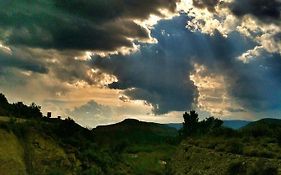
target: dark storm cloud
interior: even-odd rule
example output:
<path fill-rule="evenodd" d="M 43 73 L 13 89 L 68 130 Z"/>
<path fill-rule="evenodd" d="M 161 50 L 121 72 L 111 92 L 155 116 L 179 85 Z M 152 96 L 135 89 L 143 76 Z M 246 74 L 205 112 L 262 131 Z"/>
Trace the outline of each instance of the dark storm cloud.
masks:
<path fill-rule="evenodd" d="M 15 68 L 27 71 L 30 71 L 43 74 L 48 73 L 48 70 L 46 66 L 37 61 L 32 60 L 32 58 L 20 58 L 15 55 L 5 52 L 4 52 L 0 50 L 0 69 Z M 1 75 L 1 71 L 0 73 Z"/>
<path fill-rule="evenodd" d="M 243 52 L 247 48 L 243 42 L 230 53 L 227 52 L 235 44 L 227 41 L 218 32 L 213 38 L 209 36 L 198 33 L 192 33 L 185 28 L 185 24 L 188 19 L 184 14 L 169 21 L 163 21 L 158 24 L 152 32 L 153 37 L 157 38 L 158 42 L 156 45 L 143 45 L 138 53 L 128 56 L 112 56 L 107 59 L 97 57 L 93 58 L 93 66 L 98 68 L 117 77 L 119 81 L 108 86 L 111 88 L 126 89 L 124 94 L 133 99 L 145 100 L 154 107 L 154 113 L 161 114 L 173 111 L 181 111 L 192 108 L 192 104 L 196 101 L 198 95 L 197 90 L 193 83 L 188 77 L 193 70 L 193 61 L 197 61 L 196 59 L 207 58 L 201 61 L 214 66 L 228 64 L 228 58 L 234 55 L 239 55 L 239 51 Z M 237 41 L 242 39 L 240 36 Z M 227 58 L 223 57 L 228 54 Z"/>
<path fill-rule="evenodd" d="M 166 113 L 172 110 L 183 110 L 190 107 L 196 95 L 196 91 L 192 82 L 187 79 L 188 75 L 188 70 L 192 69 L 190 64 L 183 64 L 185 60 L 173 60 L 171 56 L 175 55 L 175 51 L 169 50 L 162 50 L 165 49 L 155 46 L 151 47 L 145 47 L 138 53 L 132 56 L 113 56 L 108 59 L 98 58 L 98 57 L 93 60 L 94 67 L 96 67 L 108 73 L 115 75 L 119 79 L 118 83 L 114 83 L 108 86 L 112 88 L 125 89 L 125 95 L 129 96 L 132 99 L 144 100 L 150 103 L 154 106 L 154 112 L 158 114 Z"/>
<path fill-rule="evenodd" d="M 230 89 L 231 95 L 237 99 L 241 105 L 246 107 L 254 111 L 261 112 L 265 110 L 272 109 L 277 109 L 281 107 L 280 101 L 281 99 L 281 91 L 279 87 L 281 86 L 281 56 L 278 54 L 268 54 L 268 56 L 264 58 L 258 59 L 253 61 L 249 64 L 239 64 L 231 70 L 228 74 L 232 74 L 234 76 L 228 75 L 228 80 L 231 85 Z"/>
<path fill-rule="evenodd" d="M 114 19 L 120 17 L 125 17 L 143 19 L 147 18 L 151 14 L 161 15 L 159 8 L 166 9 L 173 11 L 176 9 L 176 2 L 179 2 L 179 0 L 144 0 L 140 1 L 132 0 L 91 0 L 93 1 L 85 0 L 55 0 L 55 6 L 59 8 L 63 9 L 70 13 L 73 13 L 79 16 L 82 16 L 89 19 L 96 20 L 107 20 Z"/>
<path fill-rule="evenodd" d="M 196 102 L 198 94 L 197 89 L 189 78 L 189 76 L 194 70 L 193 63 L 195 63 L 206 66 L 209 73 L 216 73 L 220 75 L 224 75 L 229 94 L 245 108 L 245 110 L 258 111 L 280 107 L 281 92 L 278 87 L 281 86 L 280 76 L 281 62 L 280 55 L 270 56 L 273 54 L 265 53 L 264 57 L 248 64 L 245 64 L 236 58 L 246 51 L 255 47 L 258 44 L 236 32 L 230 33 L 228 37 L 224 37 L 217 30 L 213 36 L 196 32 L 192 33 L 185 28 L 186 21 L 191 19 L 182 14 L 182 15 L 171 20 L 164 20 L 159 23 L 152 32 L 152 35 L 158 40 L 157 44 L 149 45 L 142 45 L 139 52 L 129 56 L 112 56 L 106 59 L 97 57 L 93 57 L 93 66 L 114 75 L 118 78 L 118 82 L 110 85 L 109 88 L 125 89 L 125 95 L 132 99 L 144 100 L 151 104 L 154 108 L 154 113 L 161 114 L 173 111 L 183 111 L 191 108 L 193 103 Z"/>
<path fill-rule="evenodd" d="M 13 78 L 10 76 L 14 76 L 23 77 L 19 74 L 25 73 L 30 74 L 44 74 L 49 76 L 62 82 L 66 82 L 72 84 L 77 83 L 77 81 L 81 81 L 85 82 L 90 85 L 95 85 L 102 86 L 100 83 L 106 78 L 105 74 L 99 71 L 91 72 L 89 65 L 89 61 L 85 60 L 75 59 L 74 56 L 75 54 L 76 58 L 85 56 L 85 53 L 76 51 L 63 51 L 49 50 L 35 49 L 16 47 L 12 47 L 10 51 L 3 50 L 2 51 L 0 47 L 0 75 L 4 76 L 8 79 Z M 5 72 L 11 69 L 15 69 L 12 74 L 6 74 Z M 24 81 L 29 81 L 25 78 L 23 78 Z"/>
<path fill-rule="evenodd" d="M 250 15 L 254 16 L 261 21 L 269 23 L 280 23 L 281 17 L 281 1 L 279 0 L 233 0 L 232 2 L 228 3 L 223 1 L 217 0 L 193 0 L 193 5 L 198 8 L 206 8 L 210 11 L 215 12 L 215 7 L 219 5 L 224 8 L 229 8 L 235 16 L 242 17 L 245 15 Z"/>
<path fill-rule="evenodd" d="M 174 11 L 176 7 L 176 0 L 156 0 L 152 1 L 148 0 L 143 1 L 125 0 L 94 0 L 90 1 L 82 0 L 36 0 L 31 2 L 26 0 L 17 0 L 13 1 L 0 1 L 1 10 L 0 11 L 0 38 L 7 45 L 18 45 L 31 47 L 42 48 L 89 50 L 102 50 L 111 51 L 123 46 L 128 47 L 132 47 L 132 42 L 127 38 L 149 39 L 148 32 L 142 27 L 136 24 L 132 19 L 138 19 L 142 20 L 147 18 L 151 14 L 161 15 L 159 9 L 166 9 L 170 11 Z"/>
<path fill-rule="evenodd" d="M 232 2 L 228 3 L 223 1 L 217 0 L 193 0 L 193 5 L 198 8 L 207 8 L 210 12 L 215 12 L 215 8 L 218 4 L 219 6 L 225 8 L 229 8 L 235 16 L 242 17 L 245 15 L 250 15 L 254 16 L 258 19 L 263 22 L 272 23 L 278 23 L 279 25 L 281 18 L 281 1 L 279 0 L 233 0 Z"/>
<path fill-rule="evenodd" d="M 211 11 L 214 11 L 214 7 L 219 3 L 219 0 L 193 0 L 193 4 L 195 7 L 202 8 L 206 8 Z"/>
<path fill-rule="evenodd" d="M 168 22 L 164 22 L 157 26 L 156 27 L 153 34 L 158 40 L 158 44 L 154 45 L 145 45 L 141 47 L 140 51 L 130 56 L 112 56 L 107 59 L 97 57 L 93 58 L 93 66 L 114 75 L 119 79 L 118 83 L 114 83 L 108 86 L 112 88 L 126 89 L 124 94 L 133 99 L 144 100 L 153 105 L 155 114 L 162 114 L 174 110 L 181 111 L 191 107 L 194 99 L 197 95 L 196 89 L 192 82 L 188 79 L 189 72 L 192 68 L 191 64 L 188 61 L 185 56 L 186 52 L 183 48 L 185 43 L 181 37 L 183 37 L 185 33 L 188 33 L 183 24 L 186 22 L 186 18 L 181 18 Z M 173 37 L 165 37 L 161 35 L 162 29 L 167 29 L 172 31 L 176 35 Z M 177 39 L 184 42 L 179 45 L 174 43 L 178 40 Z"/>
<path fill-rule="evenodd" d="M 279 0 L 235 0 L 234 2 L 230 4 L 230 8 L 235 15 L 239 16 L 243 16 L 249 14 L 254 16 L 263 21 L 268 22 L 280 22 L 281 18 L 281 1 Z"/>

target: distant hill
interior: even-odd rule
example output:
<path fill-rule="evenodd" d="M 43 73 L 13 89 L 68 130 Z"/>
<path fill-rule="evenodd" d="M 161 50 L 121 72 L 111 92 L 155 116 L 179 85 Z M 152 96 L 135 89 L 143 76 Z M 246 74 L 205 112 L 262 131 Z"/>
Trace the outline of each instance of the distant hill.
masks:
<path fill-rule="evenodd" d="M 122 141 L 127 141 L 131 143 L 141 143 L 145 144 L 150 143 L 156 143 L 154 144 L 165 142 L 171 138 L 175 137 L 179 134 L 178 133 L 176 129 L 163 124 L 139 121 L 134 119 L 127 119 L 123 121 L 122 122 L 110 125 L 104 126 L 99 126 L 93 130 L 94 137 L 96 141 L 102 144 L 107 144 L 114 143 Z"/>
<path fill-rule="evenodd" d="M 223 126 L 226 127 L 234 129 L 239 129 L 249 124 L 250 122 L 251 124 L 251 121 L 239 120 L 224 120 Z"/>
<path fill-rule="evenodd" d="M 43 117 L 39 107 L 34 104 L 28 106 L 22 103 L 9 104 L 5 96 L 0 94 L 0 175 L 33 174 L 47 175 L 56 174 L 74 175 L 78 174 L 87 175 L 143 174 L 155 175 L 166 174 L 250 174 L 257 174 L 256 172 L 265 172 L 260 174 L 267 175 L 275 172 L 281 174 L 281 120 L 275 119 L 264 119 L 253 122 L 233 120 L 224 121 L 224 126 L 236 129 L 219 128 L 210 134 L 206 133 L 199 137 L 195 136 L 181 140 L 178 136 L 178 130 L 182 127 L 182 123 L 161 124 L 141 121 L 133 119 L 127 119 L 119 123 L 105 126 L 99 126 L 92 130 L 81 127 L 70 118 L 64 119 Z M 243 173 L 236 173 L 237 169 Z"/>
<path fill-rule="evenodd" d="M 174 129 L 179 130 L 181 129 L 183 124 L 181 123 L 170 123 L 165 125 L 172 128 L 176 128 Z"/>
<path fill-rule="evenodd" d="M 281 132 L 281 120 L 279 119 L 266 118 L 253 122 L 252 122 L 245 126 L 240 129 L 243 132 L 247 134 L 249 134 L 255 137 L 263 136 L 278 137 L 278 136 Z"/>
<path fill-rule="evenodd" d="M 280 126 L 281 124 L 281 119 L 265 118 L 260 120 L 252 122 L 251 122 L 247 125 L 244 127 L 249 127 L 259 125 L 265 125 L 263 124 L 274 126 Z"/>
<path fill-rule="evenodd" d="M 256 121 L 248 123 L 248 124 L 241 128 L 242 130 L 251 129 L 258 127 L 266 127 L 266 129 L 273 129 L 280 128 L 281 126 L 281 120 L 279 119 L 266 118 Z"/>
<path fill-rule="evenodd" d="M 245 126 L 251 122 L 252 121 L 238 120 L 224 120 L 223 126 L 226 127 L 234 129 L 239 129 Z M 182 128 L 182 123 L 168 123 L 170 124 L 165 124 L 169 127 L 170 127 L 174 128 L 178 130 Z"/>

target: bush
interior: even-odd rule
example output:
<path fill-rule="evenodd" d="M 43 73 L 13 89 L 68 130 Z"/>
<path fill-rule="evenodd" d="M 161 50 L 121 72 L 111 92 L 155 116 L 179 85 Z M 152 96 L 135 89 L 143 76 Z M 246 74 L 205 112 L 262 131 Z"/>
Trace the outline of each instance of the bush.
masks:
<path fill-rule="evenodd" d="M 111 151 L 112 153 L 116 153 L 120 154 L 124 152 L 127 148 L 129 146 L 129 142 L 128 140 L 124 140 L 122 141 L 121 141 L 117 143 L 111 147 Z"/>
<path fill-rule="evenodd" d="M 265 162 L 265 161 L 260 160 L 251 166 L 247 166 L 247 164 L 243 162 L 239 161 L 232 162 L 229 166 L 226 174 L 231 175 L 268 175 L 277 175 L 278 173 L 278 168 L 271 165 L 267 165 Z"/>
<path fill-rule="evenodd" d="M 264 161 L 260 160 L 258 162 L 254 164 L 255 165 L 248 169 L 248 175 L 277 175 L 278 173 L 278 171 L 277 167 L 275 167 L 271 165 L 266 165 Z"/>
<path fill-rule="evenodd" d="M 220 136 L 229 138 L 232 137 L 232 138 L 234 137 L 238 137 L 239 135 L 239 133 L 237 131 L 230 128 L 222 127 L 218 127 L 220 128 L 216 128 L 210 132 L 210 135 L 215 136 Z"/>
<path fill-rule="evenodd" d="M 277 142 L 280 147 L 281 147 L 281 132 L 280 130 L 277 134 L 276 139 Z"/>
<path fill-rule="evenodd" d="M 8 116 L 12 116 L 20 118 L 40 118 L 43 116 L 41 111 L 41 107 L 37 105 L 34 103 L 28 106 L 21 102 L 13 103 L 15 104 L 10 104 L 4 95 L 0 93 L 0 115 Z"/>
<path fill-rule="evenodd" d="M 183 115 L 184 120 L 182 129 L 179 130 L 179 133 L 180 137 L 185 138 L 189 136 L 200 136 L 204 135 L 209 134 L 221 127 L 223 123 L 223 121 L 219 119 L 212 117 L 207 118 L 201 121 L 199 121 L 199 118 L 197 113 L 195 112 L 197 111 L 190 111 L 189 113 L 185 112 Z"/>
<path fill-rule="evenodd" d="M 92 168 L 85 170 L 86 171 L 82 172 L 82 175 L 102 175 L 103 173 L 101 169 L 97 167 L 90 167 Z"/>
<path fill-rule="evenodd" d="M 242 175 L 246 174 L 247 170 L 247 168 L 244 162 L 238 161 L 234 161 L 236 162 L 232 162 L 229 166 L 227 170 L 227 174 L 230 175 Z"/>
<path fill-rule="evenodd" d="M 243 152 L 243 147 L 244 147 L 242 143 L 241 144 L 239 140 L 233 140 L 228 142 L 227 141 L 226 150 L 226 151 L 234 154 L 242 154 Z"/>
<path fill-rule="evenodd" d="M 48 174 L 49 175 L 65 175 L 65 174 L 62 170 L 56 169 L 51 170 Z"/>

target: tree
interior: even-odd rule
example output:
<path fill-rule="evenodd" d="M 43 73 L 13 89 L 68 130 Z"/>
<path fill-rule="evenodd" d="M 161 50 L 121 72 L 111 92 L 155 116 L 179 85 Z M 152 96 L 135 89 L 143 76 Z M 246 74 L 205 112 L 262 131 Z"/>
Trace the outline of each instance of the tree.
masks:
<path fill-rule="evenodd" d="M 223 122 L 222 120 L 212 117 L 206 118 L 206 119 L 199 122 L 199 118 L 197 113 L 194 111 L 190 111 L 189 113 L 185 112 L 183 115 L 183 118 L 184 120 L 182 129 L 178 132 L 180 132 L 180 136 L 185 137 L 195 135 L 199 135 L 211 133 L 213 131 L 222 126 Z"/>
<path fill-rule="evenodd" d="M 24 104 L 23 102 L 19 102 L 11 104 L 10 104 L 5 96 L 6 95 L 4 95 L 0 93 L 0 115 L 7 116 L 11 116 L 21 118 L 40 118 L 43 116 L 41 111 L 41 107 L 33 103 L 30 105 L 29 106 Z"/>
<path fill-rule="evenodd" d="M 0 115 L 7 116 L 5 115 L 9 115 L 8 108 L 9 108 L 9 104 L 7 99 L 4 95 L 0 93 Z"/>
<path fill-rule="evenodd" d="M 210 129 L 211 128 L 218 128 L 222 126 L 223 122 L 222 120 L 212 117 L 210 117 L 206 119 L 202 122 L 205 124 L 205 127 Z"/>
<path fill-rule="evenodd" d="M 196 132 L 196 131 L 198 127 L 198 119 L 199 121 L 198 114 L 194 111 L 193 110 L 188 113 L 186 111 L 183 115 L 184 120 L 182 132 L 182 136 L 187 137 L 185 136 L 191 135 Z"/>
<path fill-rule="evenodd" d="M 7 105 L 8 103 L 8 101 L 6 97 L 4 97 L 6 96 L 1 93 L 0 94 L 0 105 L 2 106 L 3 105 Z"/>

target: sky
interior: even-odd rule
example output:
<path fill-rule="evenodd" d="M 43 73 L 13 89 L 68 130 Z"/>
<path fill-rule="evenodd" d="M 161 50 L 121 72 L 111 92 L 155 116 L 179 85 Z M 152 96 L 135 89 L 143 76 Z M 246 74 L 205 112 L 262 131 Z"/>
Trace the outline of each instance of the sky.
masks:
<path fill-rule="evenodd" d="M 281 0 L 141 0 L 32 0 L 0 0 L 0 92 L 5 94 L 10 102 L 22 101 L 28 104 L 34 102 L 42 107 L 43 114 L 50 110 L 54 116 L 70 117 L 83 126 L 90 127 L 118 122 L 126 118 L 131 118 L 162 123 L 182 122 L 182 115 L 184 111 L 195 110 L 199 112 L 201 118 L 213 116 L 223 119 L 232 119 L 255 120 L 266 117 L 281 118 Z"/>

